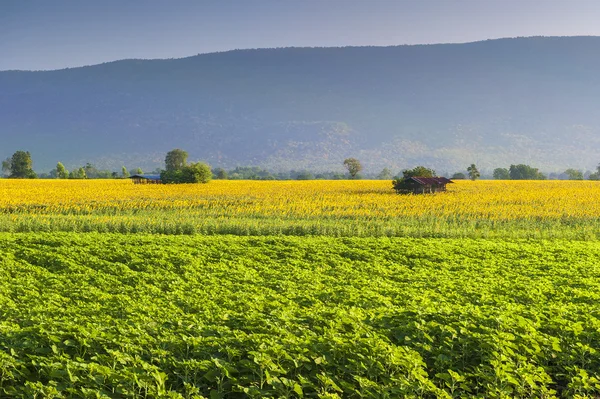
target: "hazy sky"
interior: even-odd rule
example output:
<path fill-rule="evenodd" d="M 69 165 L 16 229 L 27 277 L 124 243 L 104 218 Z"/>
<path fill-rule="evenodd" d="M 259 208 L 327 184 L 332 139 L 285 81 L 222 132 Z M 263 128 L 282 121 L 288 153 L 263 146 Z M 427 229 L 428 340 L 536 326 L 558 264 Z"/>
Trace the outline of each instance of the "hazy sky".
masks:
<path fill-rule="evenodd" d="M 202 53 L 240 48 L 308 46 L 381 45 L 463 42 L 503 37 L 550 35 L 600 35 L 600 0 L 212 0 L 0 0 L 0 69 L 51 69 L 92 64 L 127 58 L 162 58 L 181 57 Z"/>

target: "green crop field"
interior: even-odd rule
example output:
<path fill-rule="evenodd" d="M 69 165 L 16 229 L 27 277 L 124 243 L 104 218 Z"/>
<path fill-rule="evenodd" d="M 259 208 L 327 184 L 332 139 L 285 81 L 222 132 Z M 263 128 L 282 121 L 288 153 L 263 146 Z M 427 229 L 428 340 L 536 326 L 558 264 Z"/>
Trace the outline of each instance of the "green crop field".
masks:
<path fill-rule="evenodd" d="M 600 393 L 598 344 L 600 337 L 600 242 L 462 239 L 194 236 L 53 233 L 1 234 L 0 239 L 0 391 L 3 397 L 261 398 L 298 397 L 330 398 L 473 397 L 595 397 Z"/>

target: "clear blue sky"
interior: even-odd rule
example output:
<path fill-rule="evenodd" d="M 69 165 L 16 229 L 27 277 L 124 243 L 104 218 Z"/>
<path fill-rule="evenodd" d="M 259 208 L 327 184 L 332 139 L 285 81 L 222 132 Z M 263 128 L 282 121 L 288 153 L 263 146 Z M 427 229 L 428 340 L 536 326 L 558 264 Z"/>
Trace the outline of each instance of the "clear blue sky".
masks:
<path fill-rule="evenodd" d="M 298 46 L 385 45 L 479 41 L 492 38 L 541 35 L 550 36 L 600 35 L 600 0 L 211 0 L 0 0 L 0 69 L 50 69 L 86 65 L 127 58 L 170 58 L 231 49 Z"/>

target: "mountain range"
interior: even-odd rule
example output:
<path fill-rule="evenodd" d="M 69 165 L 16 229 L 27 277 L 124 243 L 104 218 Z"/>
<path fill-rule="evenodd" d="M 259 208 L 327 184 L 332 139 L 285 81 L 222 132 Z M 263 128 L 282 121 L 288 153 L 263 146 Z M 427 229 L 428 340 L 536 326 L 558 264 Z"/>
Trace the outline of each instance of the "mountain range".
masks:
<path fill-rule="evenodd" d="M 176 147 L 187 150 L 191 160 L 204 160 L 214 167 L 259 166 L 275 171 L 288 170 L 341 171 L 344 158 L 357 157 L 372 174 L 386 167 L 394 172 L 421 164 L 441 172 L 461 171 L 474 162 L 483 172 L 523 162 L 546 171 L 561 171 L 567 168 L 594 169 L 600 160 L 600 37 L 533 37 L 491 40 L 464 44 L 412 45 L 385 47 L 299 48 L 239 50 L 163 60 L 123 60 L 97 65 L 52 71 L 0 71 L 0 156 L 3 160 L 17 150 L 30 150 L 36 171 L 50 170 L 61 160 L 69 169 L 90 162 L 101 168 L 119 170 L 122 165 L 150 170 L 162 166 L 166 152 Z"/>

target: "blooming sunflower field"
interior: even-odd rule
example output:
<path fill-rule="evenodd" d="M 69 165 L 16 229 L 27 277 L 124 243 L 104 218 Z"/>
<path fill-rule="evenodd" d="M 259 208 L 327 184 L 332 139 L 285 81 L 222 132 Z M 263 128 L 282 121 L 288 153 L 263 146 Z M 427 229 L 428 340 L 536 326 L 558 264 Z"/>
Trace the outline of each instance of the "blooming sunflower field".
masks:
<path fill-rule="evenodd" d="M 515 237 L 596 239 L 598 235 L 597 223 L 600 219 L 600 183 L 593 181 L 459 181 L 449 185 L 448 192 L 434 195 L 396 195 L 389 181 L 215 181 L 205 185 L 136 185 L 127 180 L 32 180 L 28 181 L 0 180 L 0 231 L 15 232 L 31 231 L 134 232 L 173 234 L 298 235 L 365 236 L 480 237 Z"/>

